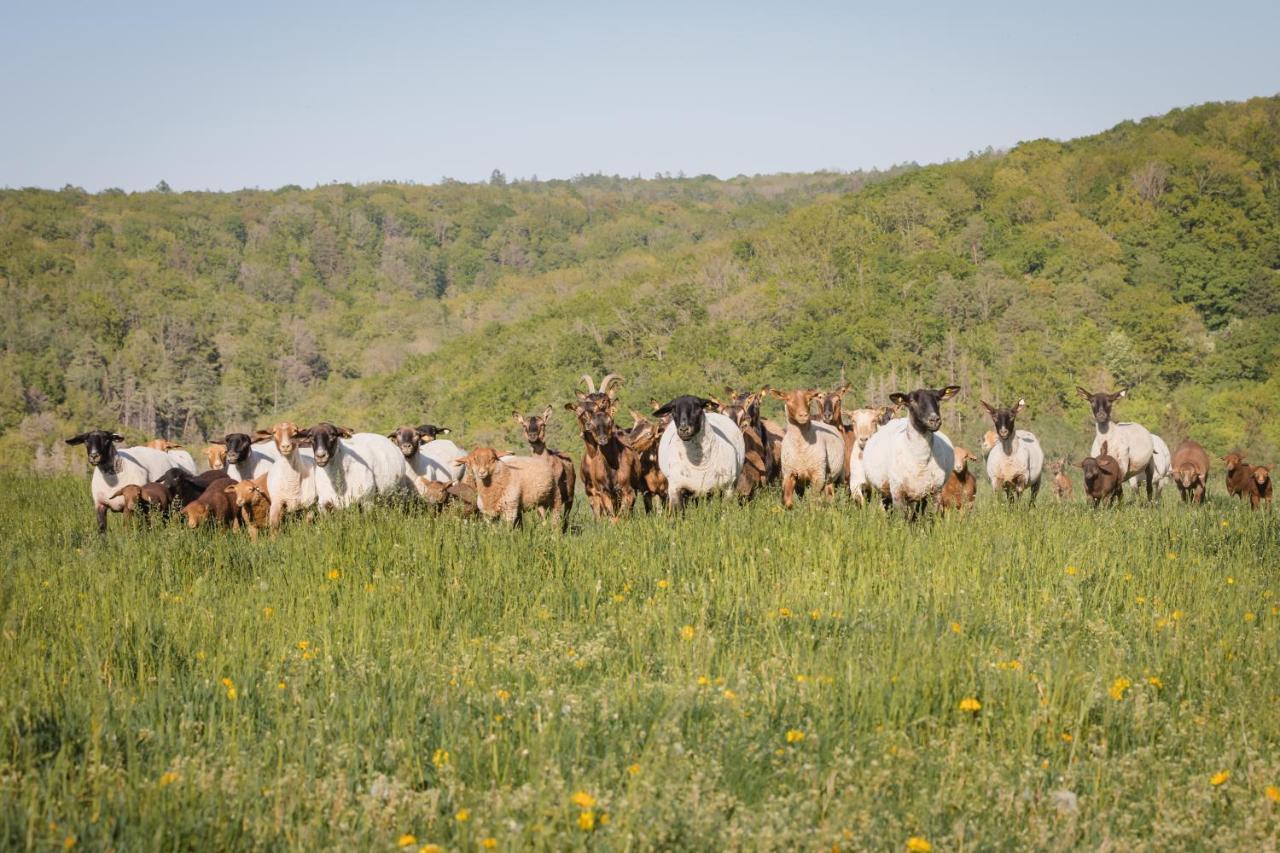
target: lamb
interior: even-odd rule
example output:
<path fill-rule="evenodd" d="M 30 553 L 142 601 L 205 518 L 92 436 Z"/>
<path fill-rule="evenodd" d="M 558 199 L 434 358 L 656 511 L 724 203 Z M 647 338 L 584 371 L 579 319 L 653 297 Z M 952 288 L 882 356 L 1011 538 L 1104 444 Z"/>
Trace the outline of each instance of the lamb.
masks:
<path fill-rule="evenodd" d="M 489 519 L 500 518 L 512 526 L 520 525 L 524 511 L 536 509 L 543 515 L 550 514 L 562 527 L 566 519 L 556 483 L 555 470 L 550 460 L 544 457 L 500 456 L 493 448 L 479 446 L 462 459 L 475 481 L 476 508 Z"/>
<path fill-rule="evenodd" d="M 273 435 L 269 432 L 260 430 L 252 437 L 246 433 L 227 433 L 222 440 L 211 440 L 209 449 L 205 452 L 211 462 L 210 469 L 223 469 L 228 477 L 236 481 L 252 479 L 268 472 L 279 458 L 279 453 L 272 441 Z M 214 454 L 210 452 L 216 448 L 221 449 L 222 465 L 213 465 Z"/>
<path fill-rule="evenodd" d="M 1016 429 L 1015 418 L 1026 406 L 1025 399 L 1021 399 L 1011 408 L 997 409 L 984 401 L 980 402 L 992 419 L 997 437 L 997 442 L 987 455 L 986 466 L 993 490 L 998 492 L 1003 490 L 1010 502 L 1019 497 L 1024 490 L 1030 490 L 1030 501 L 1033 505 L 1039 489 L 1044 459 L 1044 453 L 1035 435 L 1029 431 Z"/>
<path fill-rule="evenodd" d="M 186 516 L 188 527 L 194 529 L 205 523 L 210 523 L 235 528 L 240 525 L 235 504 L 225 489 L 235 483 L 230 478 L 224 477 L 213 481 L 197 499 L 183 506 L 182 513 Z"/>
<path fill-rule="evenodd" d="M 1210 458 L 1204 447 L 1195 441 L 1189 439 L 1182 442 L 1174 452 L 1171 462 L 1171 477 L 1178 488 L 1183 501 L 1201 504 L 1205 502 L 1210 464 Z"/>
<path fill-rule="evenodd" d="M 1273 493 L 1269 467 L 1260 465 L 1252 468 L 1249 487 L 1249 494 L 1252 509 L 1258 509 L 1261 504 L 1265 502 L 1267 511 L 1271 510 Z"/>
<path fill-rule="evenodd" d="M 1108 499 L 1113 506 L 1122 500 L 1124 477 L 1122 464 L 1109 454 L 1108 441 L 1103 440 L 1095 457 L 1082 459 L 1079 464 L 1084 473 L 1085 491 L 1096 509 L 1104 499 Z"/>
<path fill-rule="evenodd" d="M 741 501 L 749 500 L 757 490 L 767 482 L 768 452 L 764 443 L 764 431 L 759 421 L 759 402 L 763 395 L 763 391 L 750 394 L 732 396 L 730 405 L 721 407 L 721 412 L 738 426 L 742 433 L 744 444 L 744 462 L 736 484 L 736 494 Z"/>
<path fill-rule="evenodd" d="M 995 430 L 987 430 L 984 434 L 981 443 L 981 448 L 984 458 L 988 457 L 993 448 L 999 443 L 998 435 Z"/>
<path fill-rule="evenodd" d="M 136 511 L 145 523 L 150 523 L 152 511 L 167 513 L 173 500 L 173 494 L 163 484 L 152 482 L 140 486 L 132 484 L 125 486 L 113 493 L 112 498 L 124 497 L 123 518 L 127 522 Z"/>
<path fill-rule="evenodd" d="M 1148 501 L 1153 498 L 1153 491 L 1155 468 L 1153 463 L 1154 445 L 1150 431 L 1135 423 L 1112 422 L 1112 409 L 1116 401 L 1127 397 L 1128 391 L 1090 393 L 1083 388 L 1077 386 L 1077 393 L 1090 404 L 1097 432 L 1090 453 L 1097 458 L 1103 441 L 1107 442 L 1111 450 L 1111 455 L 1118 463 L 1126 481 L 1135 477 L 1139 483 L 1145 483 Z"/>
<path fill-rule="evenodd" d="M 1060 500 L 1070 500 L 1073 495 L 1073 484 L 1066 472 L 1069 461 L 1064 457 L 1052 462 L 1050 467 L 1053 473 L 1053 485 L 1055 496 Z"/>
<path fill-rule="evenodd" d="M 217 470 L 210 470 L 197 475 L 193 475 L 178 467 L 172 467 L 157 479 L 156 483 L 166 488 L 173 497 L 174 503 L 183 504 L 190 503 L 198 498 L 211 483 L 226 476 L 225 472 Z"/>
<path fill-rule="evenodd" d="M 955 456 L 952 476 L 947 479 L 939 495 L 939 505 L 941 509 L 953 509 L 964 510 L 974 505 L 976 494 L 976 477 L 968 468 L 968 461 L 976 461 L 977 457 L 965 448 L 958 446 L 954 448 Z"/>
<path fill-rule="evenodd" d="M 909 518 L 914 520 L 925 507 L 929 499 L 939 494 L 954 470 L 955 452 L 950 440 L 940 431 L 941 421 L 939 404 L 954 397 L 961 389 L 954 385 L 939 389 L 918 389 L 909 393 L 898 392 L 889 396 L 892 403 L 907 407 L 908 416 L 883 425 L 868 441 L 862 458 L 868 483 L 881 494 L 883 499 L 904 510 Z"/>
<path fill-rule="evenodd" d="M 387 435 L 400 451 L 408 470 L 407 475 L 417 488 L 421 481 L 455 483 L 463 479 L 464 467 L 460 460 L 466 453 L 451 440 L 436 437 L 451 433 L 450 428 L 427 424 L 416 427 L 402 426 Z"/>
<path fill-rule="evenodd" d="M 541 415 L 522 416 L 519 412 L 513 412 L 513 417 L 521 427 L 529 444 L 532 455 L 547 458 L 556 470 L 557 485 L 566 514 L 571 510 L 575 495 L 576 478 L 573 460 L 569 455 L 547 447 L 545 441 L 546 428 L 554 411 L 552 406 L 547 405 Z"/>
<path fill-rule="evenodd" d="M 464 517 L 474 516 L 477 512 L 475 487 L 466 483 L 448 483 L 421 478 L 417 488 L 425 504 L 438 514 L 450 505 L 457 505 Z"/>
<path fill-rule="evenodd" d="M 1247 463 L 1241 454 L 1234 452 L 1221 457 L 1226 467 L 1226 484 L 1228 495 L 1232 496 L 1247 497 L 1250 490 L 1249 484 L 1252 476 L 1252 466 Z"/>
<path fill-rule="evenodd" d="M 317 504 L 323 509 L 331 508 L 342 509 L 377 497 L 407 493 L 411 487 L 410 474 L 401 451 L 385 436 L 372 433 L 353 433 L 350 429 L 323 422 L 298 434 L 310 438 L 315 464 L 313 472 Z"/>
<path fill-rule="evenodd" d="M 851 495 L 857 503 L 864 504 L 871 494 L 871 488 L 866 478 L 863 462 L 866 444 L 872 435 L 883 425 L 889 422 L 893 411 L 891 407 L 858 408 L 850 413 L 850 425 L 846 436 L 852 436 L 852 443 L 847 461 L 848 471 L 847 478 Z"/>
<path fill-rule="evenodd" d="M 658 464 L 658 448 L 660 439 L 666 425 L 664 418 L 654 422 L 632 409 L 633 426 L 622 440 L 625 445 L 635 452 L 638 457 L 642 484 L 641 491 L 646 511 L 651 513 L 656 507 L 661 508 L 666 499 L 668 483 Z"/>
<path fill-rule="evenodd" d="M 268 471 L 255 478 L 237 481 L 225 486 L 225 491 L 231 500 L 238 514 L 240 522 L 247 528 L 251 540 L 256 540 L 260 528 L 267 527 L 269 522 L 270 500 L 267 483 Z"/>
<path fill-rule="evenodd" d="M 316 504 L 315 460 L 311 452 L 302 448 L 300 441 L 305 437 L 293 422 L 277 423 L 270 431 L 258 430 L 258 434 L 271 433 L 279 458 L 272 466 L 267 477 L 267 490 L 272 499 L 267 524 L 273 530 L 277 529 L 286 513 L 308 510 Z"/>
<path fill-rule="evenodd" d="M 830 497 L 834 496 L 834 484 L 843 473 L 845 446 L 842 434 L 829 424 L 812 420 L 810 408 L 818 393 L 811 389 L 799 389 L 786 393 L 770 388 L 772 395 L 783 401 L 788 425 L 782 444 L 782 497 L 784 508 L 793 508 L 796 492 L 802 496 L 809 485 Z"/>
<path fill-rule="evenodd" d="M 99 534 L 107 533 L 107 511 L 121 512 L 124 508 L 125 500 L 123 496 L 114 494 L 122 487 L 128 485 L 143 485 L 155 481 L 173 466 L 173 459 L 164 451 L 143 447 L 117 448 L 116 443 L 125 440 L 121 434 L 102 430 L 95 430 L 79 434 L 65 441 L 70 446 L 84 444 L 90 464 L 95 466 L 89 487 L 94 503 Z"/>
<path fill-rule="evenodd" d="M 735 494 L 738 478 L 745 460 L 745 445 L 742 432 L 736 424 L 724 415 L 706 409 L 718 405 L 714 399 L 685 395 L 673 399 L 653 413 L 659 417 L 669 414 L 671 419 L 660 440 L 658 455 L 659 467 L 668 480 L 667 502 L 670 507 L 677 510 L 682 508 L 687 497 L 701 497 L 720 491 L 726 498 Z"/>

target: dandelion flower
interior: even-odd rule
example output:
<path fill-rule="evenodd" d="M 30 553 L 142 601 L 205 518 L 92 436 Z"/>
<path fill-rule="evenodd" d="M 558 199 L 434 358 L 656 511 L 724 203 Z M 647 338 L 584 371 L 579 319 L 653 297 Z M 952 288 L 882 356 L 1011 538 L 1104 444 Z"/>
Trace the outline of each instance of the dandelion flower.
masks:
<path fill-rule="evenodd" d="M 579 828 L 585 831 L 589 831 L 593 829 L 595 825 L 595 817 L 594 812 L 589 810 L 580 812 L 578 816 L 577 821 Z"/>
<path fill-rule="evenodd" d="M 1175 552 L 1170 551 L 1166 553 L 1166 558 L 1169 560 L 1176 560 L 1178 556 Z"/>
<path fill-rule="evenodd" d="M 238 694 L 237 690 L 234 686 L 230 686 L 226 688 L 226 695 L 229 700 L 234 701 L 237 699 Z"/>
<path fill-rule="evenodd" d="M 979 700 L 973 697 L 966 697 L 960 701 L 958 708 L 963 711 L 975 713 L 981 710 L 982 705 Z"/>
<path fill-rule="evenodd" d="M 397 845 L 400 847 L 406 847 L 415 844 L 417 840 L 415 836 L 411 834 L 404 834 L 398 838 Z"/>
<path fill-rule="evenodd" d="M 692 625 L 684 625 L 680 630 L 681 637 L 685 640 L 692 640 L 696 632 Z"/>
<path fill-rule="evenodd" d="M 728 700 L 732 700 L 736 699 L 736 694 L 733 690 L 729 689 L 725 689 L 722 694 L 724 698 Z"/>
<path fill-rule="evenodd" d="M 159 777 L 159 784 L 161 787 L 165 787 L 175 782 L 180 778 L 178 773 L 171 771 L 167 771 Z"/>
<path fill-rule="evenodd" d="M 269 619 L 273 617 L 275 611 L 273 607 L 268 606 L 263 608 L 263 616 L 265 619 Z"/>
<path fill-rule="evenodd" d="M 77 842 L 77 838 L 73 835 L 69 835 L 64 839 L 63 844 L 64 849 L 70 849 L 76 846 Z"/>
<path fill-rule="evenodd" d="M 337 581 L 341 577 L 341 573 L 337 568 L 329 570 L 327 577 L 331 581 Z"/>
<path fill-rule="evenodd" d="M 815 609 L 810 611 L 809 615 L 812 620 L 819 620 L 821 617 L 821 610 Z"/>
<path fill-rule="evenodd" d="M 481 846 L 486 849 L 494 849 L 497 845 L 497 841 L 492 837 L 485 837 L 480 842 Z"/>
<path fill-rule="evenodd" d="M 429 843 L 420 847 L 418 853 L 444 853 L 444 848 L 437 844 Z"/>
<path fill-rule="evenodd" d="M 780 607 L 778 610 L 778 616 L 781 618 L 788 618 L 792 615 L 792 611 L 786 607 Z"/>
<path fill-rule="evenodd" d="M 300 640 L 296 645 L 298 649 L 304 651 L 309 648 L 309 641 L 305 640 Z"/>
<path fill-rule="evenodd" d="M 962 628 L 961 623 L 956 621 L 952 621 L 949 626 L 951 631 L 954 633 L 959 634 L 962 632 Z"/>
<path fill-rule="evenodd" d="M 657 588 L 666 590 L 669 586 L 669 581 L 665 579 L 661 579 L 657 581 Z"/>
<path fill-rule="evenodd" d="M 470 812 L 468 808 L 461 808 L 455 814 L 455 819 L 459 822 L 465 822 L 469 820 Z"/>
<path fill-rule="evenodd" d="M 791 744 L 802 742 L 806 736 L 804 732 L 796 729 L 789 729 L 785 735 L 786 743 Z"/>
<path fill-rule="evenodd" d="M 1123 677 L 1118 677 L 1112 683 L 1108 691 L 1111 698 L 1116 701 L 1122 701 L 1127 690 L 1131 687 L 1132 683 L 1130 679 Z"/>
<path fill-rule="evenodd" d="M 613 602 L 617 603 L 621 603 L 625 601 L 625 595 L 619 593 L 615 593 L 612 597 Z"/>
<path fill-rule="evenodd" d="M 1244 620 L 1247 622 L 1251 622 L 1255 620 L 1256 616 L 1255 612 L 1249 611 L 1244 614 Z"/>
<path fill-rule="evenodd" d="M 710 679 L 704 675 L 700 675 L 697 679 L 697 684 L 700 686 L 705 686 L 710 684 Z"/>
<path fill-rule="evenodd" d="M 1077 567 L 1070 565 L 1066 567 L 1065 572 L 1067 575 L 1072 576 L 1077 575 L 1079 571 Z"/>
<path fill-rule="evenodd" d="M 1229 575 L 1226 579 L 1226 583 L 1229 585 L 1234 585 L 1235 581 L 1234 577 Z"/>
<path fill-rule="evenodd" d="M 442 748 L 437 748 L 434 752 L 432 760 L 433 764 L 438 768 L 442 768 L 450 763 L 451 756 L 449 752 Z"/>
<path fill-rule="evenodd" d="M 913 836 L 908 839 L 906 843 L 906 849 L 912 853 L 931 853 L 932 849 L 931 843 L 923 837 Z"/>
<path fill-rule="evenodd" d="M 1210 777 L 1210 784 L 1214 786 L 1220 786 L 1227 782 L 1230 777 L 1230 771 L 1222 770 Z"/>
<path fill-rule="evenodd" d="M 276 685 L 279 690 L 285 690 L 287 686 L 285 681 L 281 680 Z"/>
<path fill-rule="evenodd" d="M 223 677 L 221 680 L 221 684 L 225 687 L 229 688 L 233 686 L 233 681 L 227 677 Z"/>
<path fill-rule="evenodd" d="M 628 773 L 633 776 L 638 775 L 641 771 L 641 765 L 637 763 L 633 763 L 627 767 Z"/>
<path fill-rule="evenodd" d="M 1273 785 L 1268 785 L 1264 791 L 1266 797 L 1269 801 L 1280 803 L 1280 787 Z"/>
<path fill-rule="evenodd" d="M 1150 685 L 1160 690 L 1163 686 L 1162 680 L 1156 676 L 1150 676 L 1147 680 Z"/>
<path fill-rule="evenodd" d="M 1071 743 L 1074 739 L 1072 734 L 1068 732 L 1063 732 L 1061 735 L 1061 740 L 1067 743 Z"/>
<path fill-rule="evenodd" d="M 571 802 L 575 805 L 584 810 L 593 808 L 596 803 L 596 799 L 589 793 L 584 790 L 580 790 L 571 795 Z"/>
<path fill-rule="evenodd" d="M 507 691 L 503 689 L 498 689 L 495 694 L 499 701 L 505 703 L 510 699 L 511 694 Z"/>

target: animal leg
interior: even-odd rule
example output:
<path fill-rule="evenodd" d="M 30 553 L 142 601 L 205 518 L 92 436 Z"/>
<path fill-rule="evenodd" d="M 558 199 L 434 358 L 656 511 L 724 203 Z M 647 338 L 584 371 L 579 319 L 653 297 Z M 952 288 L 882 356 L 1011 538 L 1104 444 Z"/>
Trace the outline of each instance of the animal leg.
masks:
<path fill-rule="evenodd" d="M 786 509 L 792 509 L 794 502 L 794 497 L 796 489 L 796 479 L 794 475 L 789 473 L 784 478 L 782 492 L 782 496 L 783 504 Z"/>

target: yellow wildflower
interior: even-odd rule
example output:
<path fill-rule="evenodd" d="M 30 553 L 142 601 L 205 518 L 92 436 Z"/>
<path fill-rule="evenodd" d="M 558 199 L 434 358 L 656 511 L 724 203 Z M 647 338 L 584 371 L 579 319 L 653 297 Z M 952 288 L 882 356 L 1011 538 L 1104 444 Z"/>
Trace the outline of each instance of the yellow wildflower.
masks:
<path fill-rule="evenodd" d="M 225 687 L 229 688 L 233 686 L 233 683 L 231 679 L 227 677 L 223 677 L 221 680 L 221 684 Z"/>
<path fill-rule="evenodd" d="M 611 819 L 609 813 L 602 813 L 599 817 L 599 824 L 602 826 L 608 825 Z"/>
<path fill-rule="evenodd" d="M 1108 691 L 1111 698 L 1116 701 L 1122 701 L 1127 690 L 1131 687 L 1132 683 L 1128 678 L 1121 677 L 1117 677 L 1112 683 Z"/>
<path fill-rule="evenodd" d="M 577 820 L 579 828 L 585 831 L 589 831 L 593 829 L 595 825 L 595 817 L 594 812 L 588 810 L 580 812 Z"/>
<path fill-rule="evenodd" d="M 1135 604 L 1142 605 L 1146 603 L 1146 596 L 1135 596 Z"/>
<path fill-rule="evenodd" d="M 1255 620 L 1256 616 L 1255 612 L 1249 611 L 1244 614 L 1244 620 L 1247 622 L 1251 622 Z"/>
<path fill-rule="evenodd" d="M 1176 560 L 1178 555 L 1174 552 L 1171 551 L 1166 553 L 1166 558 L 1169 560 Z"/>
<path fill-rule="evenodd" d="M 263 608 L 263 615 L 265 619 L 269 619 L 273 617 L 275 611 L 273 607 L 268 606 Z"/>
<path fill-rule="evenodd" d="M 613 602 L 617 603 L 621 603 L 625 601 L 625 595 L 619 593 L 615 593 L 612 597 Z"/>
<path fill-rule="evenodd" d="M 1163 686 L 1162 680 L 1156 676 L 1150 676 L 1147 680 L 1150 685 L 1160 690 Z"/>
<path fill-rule="evenodd" d="M 697 684 L 700 686 L 705 686 L 710 684 L 710 679 L 704 675 L 700 675 L 697 679 Z"/>
<path fill-rule="evenodd" d="M 1068 732 L 1064 732 L 1060 735 L 1063 742 L 1070 743 L 1073 741 L 1073 735 Z"/>
<path fill-rule="evenodd" d="M 1066 567 L 1065 571 L 1066 575 L 1073 576 L 1079 573 L 1077 567 L 1070 565 Z"/>
<path fill-rule="evenodd" d="M 159 784 L 161 787 L 165 787 L 175 782 L 180 778 L 178 773 L 171 771 L 167 771 L 159 777 Z"/>
<path fill-rule="evenodd" d="M 980 701 L 972 697 L 966 697 L 960 701 L 958 708 L 963 711 L 975 713 L 981 710 L 982 705 L 981 705 Z"/>
<path fill-rule="evenodd" d="M 817 620 L 821 618 L 821 610 L 815 609 L 810 611 L 809 615 L 812 620 Z"/>
<path fill-rule="evenodd" d="M 950 630 L 954 633 L 958 634 L 962 632 L 962 627 L 960 623 L 956 621 L 952 621 L 950 624 Z"/>
<path fill-rule="evenodd" d="M 792 744 L 802 742 L 806 736 L 804 732 L 796 729 L 791 729 L 786 732 L 785 737 L 787 743 Z"/>
<path fill-rule="evenodd" d="M 400 847 L 406 847 L 415 844 L 417 840 L 415 836 L 411 834 L 404 834 L 398 838 L 397 845 Z"/>
<path fill-rule="evenodd" d="M 1227 520 L 1222 518 L 1221 523 L 1221 527 L 1225 528 L 1229 526 L 1229 524 Z"/>
<path fill-rule="evenodd" d="M 437 844 L 429 843 L 420 847 L 418 853 L 444 853 L 444 848 Z"/>
<path fill-rule="evenodd" d="M 309 647 L 309 641 L 305 640 L 302 640 L 297 642 L 297 649 L 306 651 Z"/>
<path fill-rule="evenodd" d="M 1171 618 L 1176 621 L 1180 620 L 1184 617 L 1185 613 L 1180 610 L 1174 610 L 1171 615 Z"/>
<path fill-rule="evenodd" d="M 913 836 L 908 839 L 906 843 L 906 849 L 912 853 L 931 853 L 932 849 L 931 843 L 924 838 Z"/>
<path fill-rule="evenodd" d="M 480 840 L 480 845 L 486 849 L 494 849 L 497 845 L 497 841 L 492 837 L 486 837 Z"/>
<path fill-rule="evenodd" d="M 1223 770 L 1210 777 L 1210 784 L 1214 786 L 1220 786 L 1229 780 L 1230 775 L 1229 771 Z"/>
<path fill-rule="evenodd" d="M 596 799 L 590 794 L 584 790 L 580 790 L 571 795 L 571 802 L 581 809 L 590 809 L 594 807 L 596 803 Z"/>
<path fill-rule="evenodd" d="M 465 822 L 469 820 L 470 812 L 468 808 L 461 808 L 455 814 L 455 819 L 459 822 Z"/>
<path fill-rule="evenodd" d="M 692 640 L 696 632 L 692 625 L 684 625 L 680 630 L 680 635 L 685 640 Z"/>
<path fill-rule="evenodd" d="M 1229 585 L 1233 585 L 1235 582 L 1235 580 L 1233 576 L 1228 576 L 1226 579 L 1226 583 Z"/>
<path fill-rule="evenodd" d="M 627 767 L 628 773 L 633 776 L 638 775 L 641 771 L 641 765 L 637 763 L 633 763 Z"/>
<path fill-rule="evenodd" d="M 669 586 L 669 582 L 665 579 L 661 579 L 657 581 L 657 588 L 666 590 Z"/>
<path fill-rule="evenodd" d="M 498 689 L 495 694 L 499 701 L 505 703 L 510 699 L 511 694 L 507 691 L 503 689 Z"/>
<path fill-rule="evenodd" d="M 64 849 L 70 849 L 76 846 L 77 842 L 77 838 L 73 835 L 69 835 L 64 839 L 63 843 Z"/>
<path fill-rule="evenodd" d="M 277 688 L 280 690 L 284 690 L 287 686 L 285 681 L 282 680 L 277 683 Z"/>
<path fill-rule="evenodd" d="M 1264 791 L 1266 798 L 1273 802 L 1280 803 L 1280 787 L 1273 785 L 1268 785 Z"/>
<path fill-rule="evenodd" d="M 442 768 L 450 763 L 451 756 L 449 752 L 442 748 L 437 748 L 434 752 L 432 760 L 433 764 L 438 768 Z"/>
<path fill-rule="evenodd" d="M 792 611 L 788 608 L 784 607 L 780 607 L 778 610 L 778 616 L 782 618 L 788 618 L 792 615 Z"/>
<path fill-rule="evenodd" d="M 722 694 L 724 698 L 728 700 L 732 700 L 736 699 L 736 694 L 733 690 L 729 689 L 725 689 Z"/>
<path fill-rule="evenodd" d="M 335 568 L 330 570 L 327 576 L 330 581 L 336 581 L 342 576 L 339 570 Z"/>

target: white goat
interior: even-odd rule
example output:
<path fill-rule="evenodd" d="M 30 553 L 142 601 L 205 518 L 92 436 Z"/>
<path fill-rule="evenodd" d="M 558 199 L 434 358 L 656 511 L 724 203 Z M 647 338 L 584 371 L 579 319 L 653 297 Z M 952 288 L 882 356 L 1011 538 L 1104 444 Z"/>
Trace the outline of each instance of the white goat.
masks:
<path fill-rule="evenodd" d="M 1029 431 L 1016 429 L 1015 418 L 1026 406 L 1026 399 L 1020 399 L 1012 408 L 998 409 L 983 401 L 981 403 L 993 420 L 997 440 L 987 455 L 986 464 L 988 474 L 993 490 L 997 492 L 1003 490 L 1011 501 L 1019 496 L 1025 490 L 1030 490 L 1030 499 L 1033 503 L 1039 489 L 1044 460 L 1044 452 L 1035 435 Z"/>
<path fill-rule="evenodd" d="M 1113 405 L 1116 401 L 1127 397 L 1127 389 L 1112 393 L 1103 392 L 1091 393 L 1077 386 L 1077 393 L 1090 404 L 1096 428 L 1096 432 L 1090 455 L 1095 458 L 1100 455 L 1102 443 L 1107 442 L 1110 456 L 1117 461 L 1123 480 L 1137 479 L 1138 484 L 1146 483 L 1148 498 L 1151 498 L 1154 478 L 1154 444 L 1151 433 L 1139 424 L 1113 421 L 1111 417 Z"/>
<path fill-rule="evenodd" d="M 891 421 L 877 430 L 868 441 L 863 456 L 863 465 L 868 482 L 885 498 L 915 517 L 923 508 L 929 498 L 940 493 L 948 478 L 953 475 L 955 452 L 950 440 L 938 430 L 941 421 L 937 403 L 952 398 L 959 390 L 959 386 L 948 386 L 943 389 L 918 389 L 908 394 L 896 393 L 890 396 L 891 401 L 908 409 L 908 417 Z"/>

